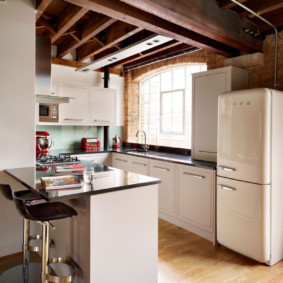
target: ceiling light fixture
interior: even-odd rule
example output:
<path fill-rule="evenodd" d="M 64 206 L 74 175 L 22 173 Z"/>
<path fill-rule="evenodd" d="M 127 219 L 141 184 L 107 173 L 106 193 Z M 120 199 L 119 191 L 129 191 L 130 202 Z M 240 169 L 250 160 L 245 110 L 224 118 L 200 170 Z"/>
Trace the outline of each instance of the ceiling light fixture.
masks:
<path fill-rule="evenodd" d="M 131 56 L 147 50 L 172 40 L 173 39 L 160 35 L 153 35 L 144 39 L 117 51 L 109 55 L 94 61 L 86 65 L 75 70 L 76 71 L 86 72 L 91 70 L 95 70 L 121 60 L 127 58 Z"/>

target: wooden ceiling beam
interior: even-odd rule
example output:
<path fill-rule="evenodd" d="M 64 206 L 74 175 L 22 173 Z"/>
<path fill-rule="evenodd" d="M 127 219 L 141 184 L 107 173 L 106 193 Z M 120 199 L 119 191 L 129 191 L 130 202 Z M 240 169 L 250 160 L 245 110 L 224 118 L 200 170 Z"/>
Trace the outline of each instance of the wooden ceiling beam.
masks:
<path fill-rule="evenodd" d="M 262 1 L 254 0 L 252 1 L 250 0 L 246 6 L 260 15 L 262 15 L 279 9 L 283 7 L 283 1 L 281 0 L 274 0 Z M 253 18 L 256 16 L 246 11 L 244 11 L 240 13 L 240 15 L 245 16 L 247 16 L 251 18 Z"/>
<path fill-rule="evenodd" d="M 114 46 L 118 43 L 135 34 L 142 30 L 140 28 L 121 22 L 117 22 L 116 24 L 109 27 L 108 29 L 104 30 L 104 36 L 103 40 L 99 38 L 104 44 L 103 48 L 102 46 L 98 47 L 98 45 L 93 42 L 85 44 L 81 46 L 77 49 L 77 59 L 78 61 L 82 61 L 91 57 L 109 48 Z"/>
<path fill-rule="evenodd" d="M 85 63 L 79 62 L 72 60 L 68 60 L 56 57 L 52 57 L 51 61 L 53 65 L 54 64 L 59 65 L 66 66 L 74 68 L 79 68 L 85 65 Z"/>
<path fill-rule="evenodd" d="M 55 26 L 53 24 L 46 20 L 42 17 L 40 17 L 37 22 L 37 24 L 39 24 L 43 26 L 50 31 L 51 34 L 56 34 L 57 31 L 56 30 Z"/>
<path fill-rule="evenodd" d="M 82 29 L 82 33 L 80 41 L 73 40 L 58 46 L 58 52 L 57 57 L 62 57 L 74 50 L 85 43 L 100 32 L 108 27 L 113 24 L 116 20 L 102 15 L 95 15 L 88 21 Z"/>
<path fill-rule="evenodd" d="M 74 7 L 70 5 L 66 10 L 64 13 L 62 13 L 58 20 L 57 25 L 57 33 L 51 37 L 51 42 L 52 44 L 62 35 L 70 28 L 83 16 L 88 12 L 88 9 L 78 7 Z"/>
<path fill-rule="evenodd" d="M 229 9 L 234 7 L 238 5 L 236 4 L 230 0 L 219 0 L 219 7 L 223 9 Z M 243 3 L 247 1 L 248 0 L 238 0 L 238 2 Z"/>
<path fill-rule="evenodd" d="M 260 40 L 242 32 L 243 28 L 247 28 L 254 29 L 255 24 L 247 20 L 243 22 L 241 17 L 229 10 L 222 9 L 218 6 L 217 1 L 197 0 L 178 1 L 177 5 L 175 0 L 145 0 L 141 1 L 123 0 L 118 0 L 141 10 L 152 14 L 171 23 L 195 32 L 211 39 L 242 51 L 257 51 L 261 50 L 261 42 Z"/>
<path fill-rule="evenodd" d="M 49 5 L 53 0 L 37 0 L 36 3 L 36 21 L 38 20 L 47 8 Z"/>
<path fill-rule="evenodd" d="M 179 52 L 187 50 L 190 51 L 196 49 L 193 47 L 191 47 L 185 44 L 180 44 L 179 46 L 175 46 L 170 48 L 165 51 L 167 52 L 162 51 L 158 53 L 149 55 L 142 58 L 135 58 L 137 59 L 128 64 L 123 64 L 123 68 L 125 69 L 134 66 L 142 65 L 146 63 L 152 63 L 156 62 L 160 60 L 166 60 L 166 57 L 173 54 L 178 53 L 178 56 L 180 56 Z"/>
<path fill-rule="evenodd" d="M 118 20 L 131 24 L 158 34 L 163 35 L 187 44 L 218 54 L 226 56 L 234 55 L 238 53 L 238 50 L 227 45 L 207 37 L 181 26 L 151 14 L 116 0 L 65 0 L 65 1 L 88 9 L 100 13 L 116 18 Z M 256 43 L 254 49 L 258 50 L 258 46 Z M 246 46 L 245 50 L 252 49 Z M 140 1 L 132 1 L 135 3 Z M 180 1 L 182 4 L 184 1 Z M 213 0 L 208 2 L 214 2 Z"/>

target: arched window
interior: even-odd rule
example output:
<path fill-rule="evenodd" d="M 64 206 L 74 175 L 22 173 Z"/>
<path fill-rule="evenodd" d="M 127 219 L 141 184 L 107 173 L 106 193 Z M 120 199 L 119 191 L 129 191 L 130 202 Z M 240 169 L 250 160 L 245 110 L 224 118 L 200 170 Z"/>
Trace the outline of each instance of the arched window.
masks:
<path fill-rule="evenodd" d="M 191 74 L 207 70 L 206 64 L 188 64 L 180 66 L 168 68 L 142 80 L 140 83 L 140 90 L 139 97 L 140 101 L 139 118 L 139 128 L 147 133 L 148 143 L 152 145 L 191 149 L 191 144 L 192 88 L 192 78 Z"/>

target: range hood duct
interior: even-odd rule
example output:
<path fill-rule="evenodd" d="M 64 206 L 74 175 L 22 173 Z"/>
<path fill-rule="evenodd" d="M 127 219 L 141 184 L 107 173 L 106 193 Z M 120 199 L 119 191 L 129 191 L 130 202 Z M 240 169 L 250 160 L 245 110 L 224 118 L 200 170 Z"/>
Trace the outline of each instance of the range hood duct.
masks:
<path fill-rule="evenodd" d="M 51 95 L 51 39 L 40 36 L 36 36 L 36 69 L 35 84 L 36 98 L 36 102 L 57 104 L 60 103 L 68 103 L 70 98 L 71 97 L 63 97 Z"/>

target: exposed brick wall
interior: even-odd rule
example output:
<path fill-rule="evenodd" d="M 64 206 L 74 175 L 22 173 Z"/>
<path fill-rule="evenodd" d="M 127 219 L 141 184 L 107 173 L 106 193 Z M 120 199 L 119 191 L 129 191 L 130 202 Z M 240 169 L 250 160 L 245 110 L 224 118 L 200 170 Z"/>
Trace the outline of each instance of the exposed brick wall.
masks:
<path fill-rule="evenodd" d="M 130 71 L 125 73 L 125 99 L 124 106 L 125 104 L 124 113 L 124 140 L 130 142 L 137 142 L 136 133 L 138 129 L 139 93 L 139 81 L 152 73 L 172 66 L 181 65 L 187 63 L 206 63 L 208 70 L 224 67 L 224 63 L 225 57 L 212 54 L 202 50 L 184 55 L 152 64 Z M 274 56 L 274 49 L 275 39 L 274 35 L 268 35 L 263 43 L 264 65 L 250 68 L 248 68 L 250 73 L 249 82 L 249 88 L 264 87 L 273 88 Z M 283 91 L 283 31 L 279 35 L 278 64 L 278 89 Z"/>

